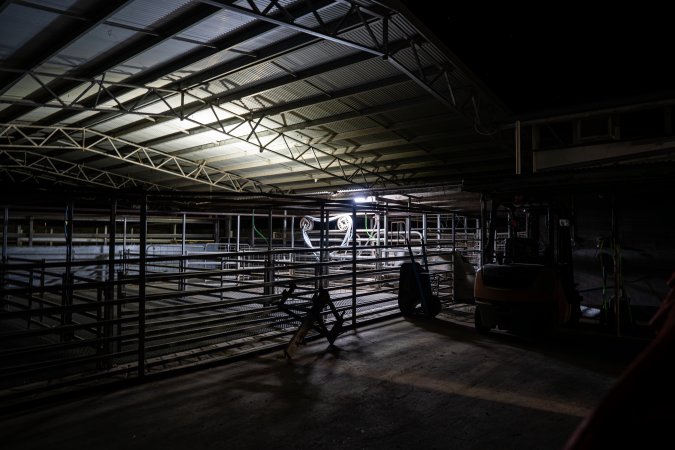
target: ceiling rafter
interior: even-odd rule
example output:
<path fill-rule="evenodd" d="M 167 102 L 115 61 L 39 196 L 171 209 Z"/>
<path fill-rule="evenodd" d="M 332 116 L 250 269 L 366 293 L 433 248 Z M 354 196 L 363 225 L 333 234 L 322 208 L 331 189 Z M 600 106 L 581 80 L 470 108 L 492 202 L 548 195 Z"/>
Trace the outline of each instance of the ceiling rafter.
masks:
<path fill-rule="evenodd" d="M 125 82 L 132 85 L 144 85 L 170 76 L 183 68 L 223 51 L 233 50 L 243 42 L 260 36 L 277 28 L 274 24 L 257 21 L 232 35 L 228 34 L 210 43 L 209 47 L 198 49 L 129 77 Z M 316 43 L 319 39 L 305 35 L 297 35 L 267 46 L 256 51 L 255 55 L 247 55 L 221 63 L 166 84 L 164 88 L 178 91 L 190 88 L 198 87 L 214 79 L 223 77 L 236 72 L 278 57 L 302 47 Z M 120 113 L 106 111 L 72 125 L 82 127 L 89 127 L 115 117 Z M 61 123 L 74 115 L 73 111 L 60 111 L 40 121 L 39 124 L 45 124 L 49 125 Z M 118 85 L 109 87 L 110 94 L 119 97 L 126 95 L 134 90 L 133 86 Z M 301 4 L 290 7 L 294 14 L 302 16 L 312 11 Z M 333 0 L 315 0 L 313 7 L 319 8 L 333 4 Z M 83 106 L 90 107 L 95 105 L 95 98 L 89 97 L 81 101 Z"/>
<path fill-rule="evenodd" d="M 149 147 L 143 147 L 127 141 L 84 128 L 35 126 L 19 124 L 1 124 L 0 129 L 0 149 L 46 150 L 52 149 L 85 151 L 168 174 L 233 192 L 249 192 L 283 193 L 281 189 L 213 167 L 201 162 L 174 156 Z"/>
<path fill-rule="evenodd" d="M 202 3 L 198 3 L 164 23 L 156 29 L 154 35 L 145 35 L 122 46 L 113 48 L 112 50 L 90 60 L 77 68 L 77 78 L 60 77 L 52 80 L 49 84 L 49 90 L 42 88 L 24 98 L 24 100 L 38 104 L 45 104 L 54 99 L 52 93 L 59 96 L 77 88 L 81 83 L 80 79 L 90 80 L 96 77 L 104 78 L 102 74 L 122 63 L 137 54 L 181 32 L 186 28 L 201 21 L 218 12 L 217 8 Z M 30 105 L 14 105 L 0 112 L 0 122 L 13 122 L 36 106 Z"/>
<path fill-rule="evenodd" d="M 58 158 L 30 151 L 13 149 L 0 149 L 0 165 L 4 170 L 17 169 L 25 169 L 29 171 L 36 171 L 91 184 L 115 189 L 132 188 L 141 188 L 151 191 L 165 190 L 170 188 L 158 184 L 109 171 L 103 170 Z"/>
<path fill-rule="evenodd" d="M 253 1 L 238 3 L 228 0 L 200 0 L 207 4 L 252 18 L 285 27 L 292 30 L 344 45 L 382 58 L 414 82 L 446 107 L 460 114 L 472 123 L 480 123 L 480 108 L 481 100 L 477 89 L 472 87 L 468 89 L 453 82 L 451 74 L 455 67 L 450 63 L 439 63 L 424 47 L 429 43 L 421 36 L 407 36 L 409 47 L 396 49 L 393 53 L 390 48 L 391 36 L 394 31 L 406 35 L 405 31 L 391 18 L 400 13 L 394 9 L 377 5 L 367 8 L 353 0 L 344 0 L 340 2 L 349 6 L 344 13 L 343 20 L 354 17 L 358 18 L 370 37 L 370 42 L 351 40 L 343 36 L 344 30 L 327 24 L 321 19 L 321 12 L 317 7 L 313 14 L 317 18 L 318 28 L 312 28 L 299 24 L 297 18 L 276 0 L 272 0 L 267 8 L 261 11 Z M 436 74 L 427 77 L 422 69 L 426 65 L 423 61 L 434 61 L 438 70 Z M 414 55 L 414 60 L 416 64 L 412 65 L 395 55 L 403 50 L 407 50 Z M 282 15 L 277 14 L 279 10 L 284 11 Z M 307 0 L 307 4 L 311 5 L 311 1 Z M 376 30 L 375 24 L 379 25 Z"/>
<path fill-rule="evenodd" d="M 272 121 L 272 126 L 261 123 L 266 114 L 260 114 L 256 116 L 244 115 L 216 103 L 212 103 L 188 92 L 154 88 L 146 86 L 134 86 L 146 92 L 138 98 L 143 99 L 151 96 L 159 98 L 167 108 L 161 115 L 169 114 L 178 119 L 185 120 L 217 132 L 243 143 L 254 146 L 261 151 L 266 151 L 359 186 L 369 188 L 375 185 L 399 184 L 394 179 L 375 172 L 339 156 L 335 156 L 330 152 L 308 145 L 297 137 L 274 130 L 281 125 Z M 331 164 L 338 164 L 342 170 L 337 174 L 328 171 L 319 163 L 308 157 L 308 153 L 316 152 L 332 158 Z M 128 112 L 138 107 L 139 99 L 131 100 L 134 104 L 127 106 L 114 98 L 110 108 L 124 108 L 123 112 Z M 206 111 L 212 116 L 210 122 L 204 123 L 190 116 L 199 111 Z M 240 127 L 251 131 L 246 135 L 235 135 L 234 133 Z M 273 142 L 283 142 L 283 150 L 270 147 Z M 192 106 L 189 111 L 183 109 L 186 97 Z M 100 86 L 106 86 L 107 82 L 101 79 Z M 294 154 L 293 147 L 303 149 Z M 55 105 L 55 107 L 70 107 L 67 105 Z M 180 104 L 173 106 L 176 102 L 178 97 Z M 137 109 L 136 112 L 143 113 L 142 109 Z M 72 128 L 77 131 L 82 128 Z M 129 142 L 133 146 L 139 145 Z"/>

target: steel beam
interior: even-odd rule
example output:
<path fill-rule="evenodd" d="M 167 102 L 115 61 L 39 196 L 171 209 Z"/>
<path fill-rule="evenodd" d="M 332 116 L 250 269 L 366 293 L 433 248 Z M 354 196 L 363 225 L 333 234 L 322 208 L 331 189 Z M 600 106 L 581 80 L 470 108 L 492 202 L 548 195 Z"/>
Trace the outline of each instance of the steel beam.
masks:
<path fill-rule="evenodd" d="M 81 128 L 36 126 L 17 124 L 1 124 L 0 129 L 0 149 L 8 150 L 15 149 L 25 150 L 46 149 L 76 150 L 88 152 L 129 163 L 215 187 L 235 192 L 253 191 L 258 192 L 283 192 L 274 186 L 268 185 L 219 169 L 214 168 L 203 163 L 178 157 L 147 147 L 143 147 L 128 141 L 113 137 L 91 130 Z M 119 150 L 122 148 L 131 149 L 126 151 Z M 23 143 L 19 143 L 19 137 Z"/>
<path fill-rule="evenodd" d="M 279 16 L 277 11 L 286 9 L 276 0 L 272 1 L 266 9 L 262 11 L 252 1 L 239 4 L 226 0 L 200 0 L 203 2 L 238 14 L 284 27 L 302 33 L 350 47 L 382 58 L 387 61 L 446 107 L 455 111 L 464 116 L 473 123 L 481 123 L 478 119 L 480 100 L 476 95 L 476 88 L 460 89 L 462 86 L 453 86 L 450 75 L 455 66 L 449 61 L 438 61 L 426 48 L 431 44 L 421 37 L 410 38 L 409 45 L 405 50 L 406 58 L 397 57 L 389 50 L 389 44 L 392 40 L 392 35 L 399 34 L 406 35 L 406 31 L 397 22 L 396 17 L 403 17 L 396 9 L 375 5 L 371 8 L 366 8 L 353 0 L 346 0 L 339 2 L 347 6 L 343 11 L 343 20 L 355 17 L 362 21 L 362 27 L 368 32 L 369 40 L 351 38 L 340 27 L 334 28 L 326 25 L 318 8 L 313 13 L 319 26 L 315 29 L 299 24 L 296 17 L 289 12 Z M 439 75 L 429 79 L 420 70 L 424 65 L 424 61 L 435 61 L 440 71 Z M 467 110 L 471 112 L 472 116 L 467 116 Z"/>
<path fill-rule="evenodd" d="M 197 4 L 188 11 L 168 21 L 153 31 L 153 35 L 146 35 L 138 39 L 131 41 L 127 45 L 116 48 L 110 52 L 106 52 L 97 57 L 93 58 L 77 68 L 78 78 L 93 79 L 138 54 L 181 32 L 191 25 L 198 23 L 219 10 L 212 6 Z M 23 99 L 40 104 L 45 104 L 54 98 L 54 94 L 58 97 L 78 87 L 82 82 L 62 77 L 42 86 L 44 87 Z M 14 105 L 0 112 L 0 122 L 10 122 L 15 120 L 31 110 L 33 106 Z"/>
<path fill-rule="evenodd" d="M 277 28 L 275 25 L 263 22 L 256 22 L 239 30 L 234 34 L 229 34 L 214 41 L 209 42 L 209 47 L 203 47 L 139 73 L 131 76 L 125 80 L 127 83 L 144 85 L 165 77 L 183 68 L 223 51 L 233 50 L 243 42 L 253 39 Z M 180 90 L 198 87 L 216 78 L 222 78 L 235 72 L 272 59 L 302 47 L 316 43 L 319 39 L 305 35 L 299 35 L 291 37 L 257 50 L 254 55 L 247 55 L 215 65 L 191 75 L 182 78 L 165 86 L 166 88 Z M 115 117 L 118 113 L 106 113 L 98 114 L 77 123 L 76 126 L 89 127 Z M 45 124 L 60 123 L 74 114 L 66 111 L 49 116 L 39 124 Z M 111 94 L 117 97 L 131 93 L 134 88 L 123 86 L 114 86 L 109 89 Z M 305 5 L 299 4 L 289 7 L 296 15 L 301 16 L 312 12 Z M 332 4 L 334 0 L 317 0 L 313 4 L 314 8 Z M 83 105 L 93 106 L 93 98 L 83 100 Z"/>
<path fill-rule="evenodd" d="M 138 297 L 138 375 L 140 379 L 145 376 L 145 348 L 146 304 L 146 272 L 147 260 L 146 256 L 148 215 L 147 210 L 147 198 L 144 194 L 141 201 L 140 213 L 139 260 Z"/>
<path fill-rule="evenodd" d="M 0 144 L 0 166 L 4 169 L 12 169 L 19 168 L 46 173 L 62 178 L 66 178 L 95 185 L 117 189 L 136 187 L 143 187 L 150 190 L 169 189 L 164 186 L 108 171 L 99 169 L 26 150 L 14 149 L 3 149 Z"/>

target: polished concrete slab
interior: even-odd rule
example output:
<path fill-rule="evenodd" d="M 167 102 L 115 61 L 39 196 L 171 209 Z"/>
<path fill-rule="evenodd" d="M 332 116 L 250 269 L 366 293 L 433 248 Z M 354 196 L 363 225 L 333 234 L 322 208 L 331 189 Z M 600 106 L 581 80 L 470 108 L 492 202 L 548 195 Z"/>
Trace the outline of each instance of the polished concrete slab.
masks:
<path fill-rule="evenodd" d="M 496 333 L 484 337 L 447 315 L 430 321 L 395 319 L 377 323 L 339 337 L 332 349 L 323 339 L 302 346 L 293 360 L 284 359 L 279 351 L 249 359 L 114 390 L 100 390 L 68 400 L 17 411 L 0 417 L 0 440 L 4 449 L 202 449 L 407 448 L 430 449 L 558 449 L 609 388 L 642 346 L 589 335 L 562 334 L 544 337 L 520 337 Z"/>

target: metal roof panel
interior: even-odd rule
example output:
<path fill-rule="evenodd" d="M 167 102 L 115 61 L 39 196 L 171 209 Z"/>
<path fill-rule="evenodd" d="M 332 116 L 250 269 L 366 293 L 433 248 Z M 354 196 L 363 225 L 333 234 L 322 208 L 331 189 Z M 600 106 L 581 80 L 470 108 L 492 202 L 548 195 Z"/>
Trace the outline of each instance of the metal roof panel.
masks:
<path fill-rule="evenodd" d="M 130 26 L 144 29 L 147 28 L 151 29 L 162 23 L 166 18 L 192 2 L 192 0 L 164 0 L 160 1 L 154 0 L 136 0 L 131 2 L 112 17 L 111 21 Z"/>
<path fill-rule="evenodd" d="M 10 3 L 0 14 L 0 60 L 6 59 L 13 54 L 32 38 L 39 33 L 58 17 L 56 14 L 31 8 L 21 5 Z"/>

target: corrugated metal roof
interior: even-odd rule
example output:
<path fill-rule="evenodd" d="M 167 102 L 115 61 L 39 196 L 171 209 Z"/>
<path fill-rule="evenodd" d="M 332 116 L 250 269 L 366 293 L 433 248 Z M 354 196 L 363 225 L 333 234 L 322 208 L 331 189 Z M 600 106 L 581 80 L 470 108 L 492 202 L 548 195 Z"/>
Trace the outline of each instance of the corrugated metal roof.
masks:
<path fill-rule="evenodd" d="M 337 43 L 329 41 L 321 41 L 277 58 L 276 62 L 287 69 L 295 72 L 356 53 L 355 50 Z"/>
<path fill-rule="evenodd" d="M 338 67 L 332 62 L 360 52 L 357 48 L 309 35 L 306 44 L 293 48 L 283 45 L 287 38 L 301 35 L 300 31 L 279 25 L 272 30 L 237 44 L 233 50 L 201 52 L 212 55 L 180 68 L 183 56 L 207 47 L 183 39 L 209 44 L 226 37 L 236 43 L 240 33 L 260 22 L 244 15 L 217 9 L 205 3 L 185 0 L 130 0 L 128 6 L 113 16 L 110 22 L 151 31 L 169 21 L 180 23 L 182 15 L 194 18 L 193 12 L 214 13 L 197 23 L 187 20 L 177 39 L 168 37 L 148 49 L 147 44 L 158 42 L 157 37 L 111 25 L 99 25 L 71 44 L 41 69 L 61 72 L 86 66 L 86 73 L 106 72 L 106 80 L 123 81 L 131 75 L 139 75 L 145 85 L 158 87 L 190 75 L 209 77 L 209 81 L 186 92 L 185 104 L 214 95 L 225 94 L 231 101 L 216 108 L 216 114 L 207 106 L 183 120 L 165 117 L 172 112 L 165 103 L 156 99 L 138 111 L 156 117 L 149 119 L 139 114 L 84 112 L 43 107 L 37 108 L 2 104 L 2 98 L 25 99 L 30 95 L 42 102 L 55 105 L 34 81 L 23 79 L 0 97 L 0 113 L 6 118 L 33 123 L 57 113 L 60 123 L 87 124 L 102 132 L 113 132 L 133 143 L 148 143 L 155 149 L 176 154 L 194 161 L 209 161 L 225 170 L 254 174 L 273 184 L 318 186 L 310 179 L 318 174 L 326 186 L 349 187 L 349 181 L 321 173 L 309 158 L 306 165 L 269 152 L 259 153 L 257 145 L 244 142 L 257 120 L 240 122 L 252 113 L 263 117 L 256 131 L 264 146 L 279 135 L 270 129 L 285 130 L 292 148 L 297 141 L 342 135 L 316 144 L 329 152 L 343 152 L 360 146 L 363 156 L 388 148 L 401 149 L 402 138 L 415 138 L 442 152 L 436 128 L 419 121 L 424 118 L 450 114 L 448 109 L 411 81 L 391 63 L 374 55 L 351 65 Z M 138 174 L 139 178 L 166 182 L 178 186 L 202 186 L 177 174 L 158 173 L 149 167 L 129 166 L 123 162 L 86 152 L 74 152 L 67 157 L 98 167 L 110 167 L 120 173 Z M 90 83 L 52 83 L 52 87 L 67 101 L 76 98 Z M 406 20 L 395 17 L 390 29 L 390 42 L 418 33 Z M 324 22 L 339 20 L 349 9 L 349 4 L 337 1 L 319 12 Z M 147 94 L 146 89 L 110 88 L 118 92 L 117 102 L 133 101 Z M 370 46 L 374 44 L 366 28 L 358 27 L 342 37 Z M 426 43 L 421 57 L 426 65 L 443 60 L 444 54 Z M 17 49 L 33 36 L 29 33 L 18 37 L 2 50 L 6 55 Z M 408 49 L 395 56 L 412 70 L 418 64 Z M 72 3 L 68 0 L 40 0 L 73 11 L 82 3 Z M 275 139 L 267 148 L 287 154 L 284 139 Z M 308 69 L 316 74 L 302 80 L 289 80 L 288 73 L 300 73 Z M 316 18 L 310 13 L 294 23 L 316 27 Z M 395 126 L 401 120 L 410 124 L 396 132 L 383 130 L 377 126 Z M 117 103 L 104 95 L 97 106 L 116 109 Z M 175 93 L 165 100 L 178 111 L 182 100 Z M 399 157 L 393 149 L 386 157 L 390 167 L 396 166 Z M 0 33 L 4 32 L 7 12 L 16 6 L 10 5 L 0 16 Z M 123 63 L 106 61 L 113 54 L 129 54 Z M 92 106 L 96 91 L 92 90 L 79 101 Z M 47 27 L 46 35 L 56 35 L 62 31 L 45 23 L 36 28 Z M 284 0 L 283 5 L 311 6 L 303 0 Z M 270 81 L 272 88 L 252 94 L 257 85 Z M 219 127 L 218 120 L 227 120 L 226 133 L 206 128 Z M 218 74 L 213 68 L 222 64 L 230 72 Z M 261 58 L 260 50 L 269 46 L 277 55 L 268 55 L 268 49 Z M 332 156 L 316 152 L 321 161 L 328 162 Z M 372 23 L 371 30 L 380 35 L 380 23 Z M 400 151 L 400 158 L 409 158 L 413 150 Z M 234 94 L 245 89 L 250 94 L 237 99 Z M 171 66 L 172 73 L 159 73 L 165 64 Z M 91 61 L 101 61 L 101 67 L 91 69 Z M 468 135 L 469 140 L 487 140 L 483 137 Z M 437 81 L 439 89 L 445 89 L 443 79 Z M 255 0 L 262 7 L 269 5 L 267 1 Z M 248 9 L 248 2 L 243 0 L 238 3 Z M 29 58 L 37 55 L 15 55 Z M 154 80 L 144 76 L 153 73 Z M 406 148 L 417 149 L 414 143 Z M 272 112 L 292 108 L 282 113 Z"/>
<path fill-rule="evenodd" d="M 40 88 L 40 84 L 31 77 L 23 77 L 13 86 L 9 89 L 7 91 L 2 97 L 10 99 L 22 99 L 28 96 L 35 91 Z"/>
<path fill-rule="evenodd" d="M 304 81 L 299 81 L 291 84 L 287 84 L 275 89 L 265 91 L 256 95 L 245 97 L 241 99 L 250 110 L 254 111 L 274 106 L 279 106 L 300 99 L 323 94 L 323 92 Z"/>
<path fill-rule="evenodd" d="M 199 47 L 198 45 L 182 41 L 172 39 L 163 42 L 129 59 L 120 67 L 132 67 L 140 70 L 144 70 L 161 63 L 166 62 L 192 50 Z"/>
<path fill-rule="evenodd" d="M 373 82 L 400 74 L 392 65 L 377 58 L 372 58 L 355 65 L 338 68 L 332 71 L 323 73 L 312 78 L 312 82 L 321 88 L 329 92 Z"/>
<path fill-rule="evenodd" d="M 200 89 L 206 91 L 211 95 L 229 92 L 235 92 L 239 89 L 245 88 L 251 84 L 256 84 L 265 81 L 272 80 L 288 73 L 283 70 L 271 62 L 265 62 L 246 70 L 242 70 L 221 78 L 215 79 L 208 83 L 200 85 Z"/>
<path fill-rule="evenodd" d="M 39 33 L 58 17 L 56 14 L 26 7 L 26 6 L 15 4 L 9 4 L 0 14 L 0 51 L 0 59 L 6 59 L 13 54 L 32 38 Z"/>
<path fill-rule="evenodd" d="M 248 52 L 254 52 L 259 49 L 269 45 L 274 44 L 299 33 L 282 27 L 278 27 L 260 36 L 239 43 L 236 48 L 241 51 Z"/>
<path fill-rule="evenodd" d="M 341 18 L 350 10 L 350 4 L 346 3 L 335 3 L 321 9 L 318 13 L 325 24 Z M 310 14 L 295 21 L 296 24 L 314 29 L 319 28 L 319 22 L 313 14 Z"/>
<path fill-rule="evenodd" d="M 377 41 L 377 45 L 376 43 L 371 35 L 365 27 L 361 27 L 347 32 L 340 35 L 340 37 L 352 42 L 363 45 L 369 48 L 378 49 L 382 42 L 383 29 L 381 21 L 377 21 L 370 24 L 369 27 Z M 392 42 L 411 37 L 403 33 L 397 27 L 391 27 L 389 30 L 389 42 Z"/>
<path fill-rule="evenodd" d="M 191 3 L 196 3 L 192 0 L 163 0 L 159 2 L 156 0 L 136 0 L 131 2 L 111 18 L 111 21 L 134 27 L 146 29 L 152 29 L 163 23 L 166 18 Z"/>
<path fill-rule="evenodd" d="M 376 90 L 372 90 L 360 93 L 344 99 L 346 103 L 358 109 L 362 109 L 365 107 L 370 107 L 402 101 L 411 98 L 415 98 L 426 94 L 423 90 L 411 81 L 405 81 L 389 86 L 384 86 Z"/>
<path fill-rule="evenodd" d="M 236 31 L 243 26 L 253 23 L 256 20 L 245 16 L 227 11 L 221 11 L 197 24 L 180 33 L 178 37 L 190 39 L 206 43 Z"/>
<path fill-rule="evenodd" d="M 47 62 L 50 71 L 59 66 L 69 70 L 78 66 L 86 63 L 90 60 L 124 42 L 136 34 L 136 32 L 108 25 L 103 24 L 96 27 L 74 42 Z"/>

